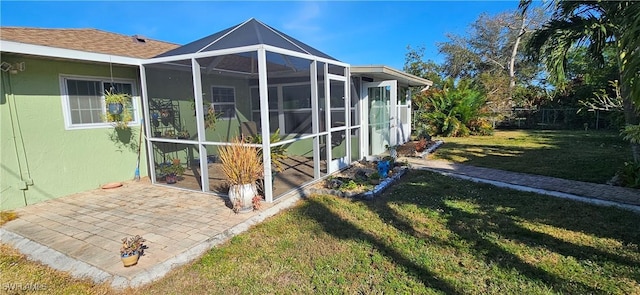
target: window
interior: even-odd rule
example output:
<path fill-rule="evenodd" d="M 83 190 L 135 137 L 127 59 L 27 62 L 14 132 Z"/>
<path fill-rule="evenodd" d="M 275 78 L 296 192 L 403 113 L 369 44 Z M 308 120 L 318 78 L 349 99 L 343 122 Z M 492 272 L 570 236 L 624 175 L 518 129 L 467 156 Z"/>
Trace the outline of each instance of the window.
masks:
<path fill-rule="evenodd" d="M 212 104 L 215 111 L 220 115 L 219 119 L 234 119 L 236 115 L 235 104 L 235 89 L 231 87 L 212 86 Z"/>
<path fill-rule="evenodd" d="M 61 77 L 61 91 L 63 99 L 63 105 L 66 127 L 68 129 L 99 128 L 113 126 L 103 120 L 106 113 L 106 107 L 104 103 L 104 95 L 105 90 L 109 90 L 121 93 L 126 93 L 134 97 L 134 91 L 133 82 L 124 80 L 112 81 L 108 79 L 77 77 Z M 132 123 L 139 122 L 137 108 L 137 100 L 134 98 L 131 106 L 134 119 Z"/>

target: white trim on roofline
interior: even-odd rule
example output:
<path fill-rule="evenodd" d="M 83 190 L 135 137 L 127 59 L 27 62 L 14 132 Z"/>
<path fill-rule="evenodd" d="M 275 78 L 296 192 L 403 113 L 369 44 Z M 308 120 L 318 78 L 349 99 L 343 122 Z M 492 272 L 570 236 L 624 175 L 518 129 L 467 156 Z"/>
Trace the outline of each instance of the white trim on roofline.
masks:
<path fill-rule="evenodd" d="M 349 67 L 349 64 L 334 60 L 308 54 L 298 52 L 263 44 L 259 44 L 255 45 L 251 45 L 239 47 L 224 49 L 183 54 L 179 55 L 160 57 L 140 60 L 141 64 L 145 65 L 148 64 L 168 62 L 179 60 L 187 60 L 195 57 L 196 59 L 204 57 L 225 55 L 239 53 L 256 51 L 262 48 L 270 52 L 279 53 L 311 60 L 317 60 L 321 62 L 328 63 L 345 67 Z"/>
<path fill-rule="evenodd" d="M 141 62 L 141 59 L 137 58 L 91 52 L 53 47 L 38 45 L 2 40 L 0 40 L 0 52 L 6 52 L 33 55 L 69 59 L 85 61 L 99 62 L 119 64 L 140 66 Z"/>

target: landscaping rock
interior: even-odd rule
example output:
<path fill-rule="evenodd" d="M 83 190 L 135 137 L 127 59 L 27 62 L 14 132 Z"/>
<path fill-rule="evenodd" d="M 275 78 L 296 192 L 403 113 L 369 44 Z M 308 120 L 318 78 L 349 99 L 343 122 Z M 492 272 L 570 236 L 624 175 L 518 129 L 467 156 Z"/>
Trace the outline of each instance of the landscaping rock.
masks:
<path fill-rule="evenodd" d="M 329 180 L 327 183 L 328 188 L 333 189 L 337 189 L 341 186 L 342 186 L 344 182 L 341 180 L 337 178 L 336 178 Z"/>
<path fill-rule="evenodd" d="M 369 175 L 368 171 L 366 171 L 362 169 L 358 169 L 355 173 L 354 178 L 357 180 L 364 181 L 368 180 L 369 176 L 368 173 Z"/>

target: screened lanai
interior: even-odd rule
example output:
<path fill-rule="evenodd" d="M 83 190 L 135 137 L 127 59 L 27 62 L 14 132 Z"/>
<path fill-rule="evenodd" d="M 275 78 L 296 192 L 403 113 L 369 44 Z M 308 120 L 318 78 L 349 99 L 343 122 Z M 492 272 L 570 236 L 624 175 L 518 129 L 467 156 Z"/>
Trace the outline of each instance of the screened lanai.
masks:
<path fill-rule="evenodd" d="M 142 62 L 141 70 L 146 131 L 152 182 L 162 184 L 162 167 L 178 162 L 186 171 L 173 186 L 223 195 L 227 195 L 228 187 L 223 176 L 218 155 L 218 147 L 229 144 L 233 138 L 241 137 L 264 150 L 263 163 L 271 163 L 270 149 L 283 148 L 286 156 L 281 165 L 264 165 L 264 178 L 261 182 L 263 194 L 267 202 L 337 170 L 362 157 L 361 149 L 360 112 L 358 101 L 350 99 L 350 71 L 349 66 L 255 19 L 250 20 Z"/>

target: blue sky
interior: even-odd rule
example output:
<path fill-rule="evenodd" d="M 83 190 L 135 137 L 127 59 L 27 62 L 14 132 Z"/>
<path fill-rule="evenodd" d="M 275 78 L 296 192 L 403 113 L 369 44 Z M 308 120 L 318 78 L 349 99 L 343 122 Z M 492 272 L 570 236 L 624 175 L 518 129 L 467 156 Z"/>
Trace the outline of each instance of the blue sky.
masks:
<path fill-rule="evenodd" d="M 344 62 L 354 65 L 386 65 L 402 70 L 407 46 L 417 47 L 425 45 L 425 58 L 441 62 L 442 56 L 437 53 L 436 43 L 446 41 L 446 33 L 463 34 L 468 26 L 483 12 L 491 15 L 518 8 L 518 1 L 413 1 L 406 2 L 392 1 L 325 1 L 321 2 L 295 1 L 220 2 L 216 1 L 60 1 L 46 2 L 1 0 L 0 5 L 0 25 L 5 26 L 56 28 L 94 28 L 126 35 L 140 34 L 150 38 L 181 44 L 185 44 L 243 22 L 253 17 L 279 30 Z"/>

